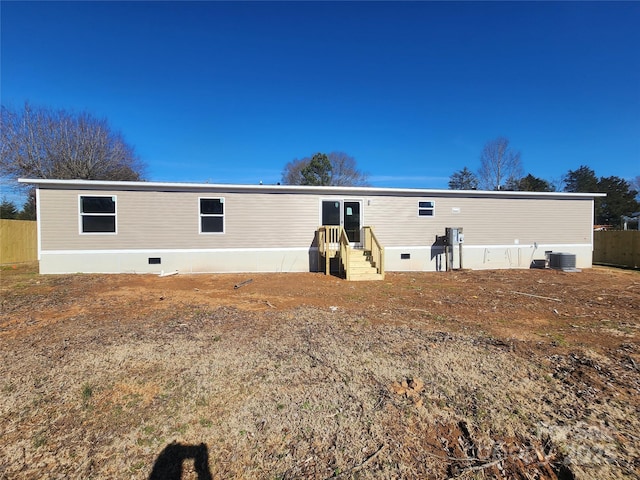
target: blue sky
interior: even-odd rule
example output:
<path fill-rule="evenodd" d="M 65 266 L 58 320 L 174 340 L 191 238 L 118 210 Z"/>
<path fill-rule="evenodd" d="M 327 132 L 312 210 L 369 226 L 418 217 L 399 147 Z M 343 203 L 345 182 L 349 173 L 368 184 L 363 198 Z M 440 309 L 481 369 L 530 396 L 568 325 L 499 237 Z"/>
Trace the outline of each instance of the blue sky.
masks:
<path fill-rule="evenodd" d="M 466 166 L 476 171 L 484 143 L 504 135 L 521 154 L 525 172 L 550 180 L 558 180 L 569 170 L 586 164 L 600 176 L 616 175 L 630 180 L 640 172 L 640 3 L 464 2 L 287 2 L 283 3 L 207 2 L 1 2 L 1 103 L 18 108 L 27 100 L 34 105 L 88 111 L 120 130 L 148 165 L 148 180 L 224 183 L 276 183 L 286 162 L 318 152 L 343 151 L 355 158 L 373 186 L 446 188 L 450 174 Z"/>

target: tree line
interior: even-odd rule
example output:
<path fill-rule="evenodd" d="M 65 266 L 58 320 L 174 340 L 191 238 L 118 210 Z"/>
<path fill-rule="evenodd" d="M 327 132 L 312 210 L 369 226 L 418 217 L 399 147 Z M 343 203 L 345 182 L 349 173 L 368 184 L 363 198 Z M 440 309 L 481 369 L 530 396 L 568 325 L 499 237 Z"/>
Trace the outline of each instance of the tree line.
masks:
<path fill-rule="evenodd" d="M 535 176 L 530 173 L 524 175 L 520 152 L 514 150 L 509 144 L 509 140 L 502 136 L 486 143 L 480 154 L 480 166 L 475 174 L 466 166 L 450 175 L 449 189 L 460 190 L 474 190 L 478 189 L 489 190 L 552 192 L 560 190 L 552 182 Z M 594 218 L 595 224 L 610 225 L 617 225 L 623 215 L 629 215 L 640 210 L 640 204 L 637 200 L 640 188 L 640 175 L 630 181 L 616 176 L 598 177 L 593 169 L 584 164 L 574 170 L 570 170 L 562 177 L 563 191 L 570 193 L 607 193 L 606 197 L 595 198 Z"/>
<path fill-rule="evenodd" d="M 112 129 L 106 119 L 96 117 L 89 113 L 39 107 L 25 103 L 23 108 L 19 110 L 2 105 L 0 119 L 0 177 L 12 182 L 19 178 L 137 181 L 144 180 L 145 165 L 121 133 Z M 328 154 L 319 152 L 312 156 L 292 160 L 286 164 L 282 173 L 282 183 L 294 185 L 313 185 L 362 186 L 367 185 L 367 175 L 358 169 L 355 159 L 343 152 L 332 152 Z M 4 196 L 0 204 L 0 218 L 33 220 L 36 216 L 35 195 L 32 188 L 21 210 Z"/>
<path fill-rule="evenodd" d="M 135 181 L 144 181 L 145 165 L 120 132 L 113 130 L 106 119 L 96 117 L 87 112 L 73 112 L 32 106 L 26 102 L 23 109 L 15 110 L 2 105 L 0 119 L 0 177 L 12 180 L 22 177 L 39 178 Z M 501 137 L 486 143 L 481 152 L 479 168 L 475 173 L 466 166 L 450 175 L 449 189 L 466 190 L 501 190 L 550 192 L 557 191 L 560 187 L 549 181 L 524 172 L 520 153 L 511 147 L 508 139 Z M 617 224 L 622 215 L 629 215 L 640 210 L 640 205 L 636 199 L 640 185 L 640 175 L 631 182 L 616 176 L 599 177 L 587 166 L 583 165 L 575 170 L 569 170 L 562 178 L 565 192 L 607 193 L 607 197 L 595 199 L 595 222 L 601 224 Z M 281 183 L 289 185 L 330 186 L 368 186 L 368 175 L 359 168 L 355 158 L 343 152 L 318 153 L 286 163 L 281 175 Z M 4 197 L 0 205 L 0 218 L 35 219 L 35 194 L 31 190 L 21 210 Z"/>
<path fill-rule="evenodd" d="M 285 165 L 282 175 L 282 183 L 286 185 L 331 186 L 367 186 L 368 175 L 359 169 L 355 159 L 343 152 L 332 152 L 328 154 L 318 152 L 312 156 L 293 160 Z"/>
<path fill-rule="evenodd" d="M 127 143 L 121 133 L 112 129 L 106 119 L 96 117 L 87 112 L 71 112 L 62 109 L 58 110 L 32 106 L 26 103 L 21 111 L 2 106 L 0 115 L 1 139 L 0 156 L 1 154 L 0 173 L 6 177 L 17 177 L 69 179 L 116 180 L 142 180 L 144 167 L 133 147 Z"/>
<path fill-rule="evenodd" d="M 30 220 L 36 220 L 35 198 L 30 194 L 25 202 L 21 210 L 19 210 L 15 203 L 3 198 L 0 204 L 0 218 L 5 219 Z"/>
<path fill-rule="evenodd" d="M 145 166 L 131 145 L 127 143 L 120 132 L 113 130 L 106 119 L 98 118 L 87 112 L 76 112 L 38 107 L 25 103 L 21 111 L 2 105 L 0 115 L 0 177 L 13 181 L 19 178 L 107 180 L 143 181 Z M 5 197 L 0 204 L 0 218 L 33 220 L 36 216 L 35 195 L 32 188 L 21 210 Z"/>

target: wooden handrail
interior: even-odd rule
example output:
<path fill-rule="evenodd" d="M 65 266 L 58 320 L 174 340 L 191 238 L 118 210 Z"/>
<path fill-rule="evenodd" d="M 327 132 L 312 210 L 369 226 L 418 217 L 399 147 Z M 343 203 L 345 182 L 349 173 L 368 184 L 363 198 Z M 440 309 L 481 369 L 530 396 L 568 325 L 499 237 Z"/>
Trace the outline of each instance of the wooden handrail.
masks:
<path fill-rule="evenodd" d="M 373 263 L 377 271 L 382 277 L 384 280 L 384 249 L 375 234 L 372 226 L 363 226 L 365 239 L 364 246 L 365 250 L 370 251 L 371 253 Z"/>
<path fill-rule="evenodd" d="M 350 243 L 347 235 L 345 229 L 341 227 L 340 234 L 340 263 L 346 274 L 346 280 L 350 280 L 350 270 L 349 266 L 350 250 Z"/>
<path fill-rule="evenodd" d="M 342 226 L 320 226 L 318 229 L 318 254 L 325 257 L 325 274 L 330 275 L 330 259 L 333 257 L 338 257 L 340 261 L 340 268 L 346 272 L 347 278 L 349 275 L 349 254 L 350 250 L 348 237 L 345 230 Z"/>
<path fill-rule="evenodd" d="M 340 270 L 345 272 L 347 281 L 350 279 L 350 243 L 345 229 L 341 226 L 320 226 L 318 229 L 318 256 L 325 256 L 325 274 L 330 275 L 330 259 L 336 256 L 339 260 Z M 371 226 L 363 226 L 364 234 L 364 249 L 371 253 L 372 262 L 375 267 L 377 272 L 384 278 L 384 249 L 375 235 Z"/>

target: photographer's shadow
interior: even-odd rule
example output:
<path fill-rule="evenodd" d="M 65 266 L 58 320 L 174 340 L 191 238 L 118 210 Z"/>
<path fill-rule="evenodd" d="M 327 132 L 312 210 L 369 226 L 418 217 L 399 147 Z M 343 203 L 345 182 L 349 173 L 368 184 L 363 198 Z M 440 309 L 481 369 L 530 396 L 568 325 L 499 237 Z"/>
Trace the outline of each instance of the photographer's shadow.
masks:
<path fill-rule="evenodd" d="M 198 445 L 184 445 L 174 442 L 172 442 L 160 453 L 155 462 L 148 480 L 182 480 L 183 464 L 185 460 L 193 459 L 195 470 L 198 476 L 198 480 L 212 480 L 212 475 L 209 468 L 208 449 L 206 444 L 202 443 Z"/>

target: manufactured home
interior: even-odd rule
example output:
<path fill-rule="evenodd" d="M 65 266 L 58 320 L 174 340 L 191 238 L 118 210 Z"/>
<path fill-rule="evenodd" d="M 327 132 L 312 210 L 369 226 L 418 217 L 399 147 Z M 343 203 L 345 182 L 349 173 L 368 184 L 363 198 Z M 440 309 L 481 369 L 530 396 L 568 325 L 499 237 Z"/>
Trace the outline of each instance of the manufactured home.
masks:
<path fill-rule="evenodd" d="M 575 256 L 575 267 L 588 269 L 592 263 L 594 198 L 603 194 L 439 190 L 355 187 L 268 185 L 239 185 L 34 179 L 21 179 L 19 182 L 36 185 L 37 204 L 38 252 L 41 273 L 156 273 L 177 271 L 181 273 L 339 271 L 348 279 L 383 279 L 384 272 L 435 271 L 458 268 L 479 269 L 527 268 L 536 262 L 544 261 L 549 252 L 563 252 Z"/>

